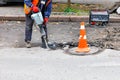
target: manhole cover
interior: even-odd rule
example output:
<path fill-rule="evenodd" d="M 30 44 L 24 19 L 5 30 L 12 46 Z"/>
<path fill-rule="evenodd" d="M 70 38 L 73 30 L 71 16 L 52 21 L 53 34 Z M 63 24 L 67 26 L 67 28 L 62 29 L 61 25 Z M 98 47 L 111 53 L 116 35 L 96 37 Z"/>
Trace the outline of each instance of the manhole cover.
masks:
<path fill-rule="evenodd" d="M 80 56 L 88 55 L 92 55 L 97 54 L 103 51 L 102 49 L 95 47 L 90 47 L 90 51 L 88 52 L 76 52 L 77 47 L 73 47 L 75 48 L 70 48 L 65 50 L 65 53 L 73 55 L 82 55 Z"/>

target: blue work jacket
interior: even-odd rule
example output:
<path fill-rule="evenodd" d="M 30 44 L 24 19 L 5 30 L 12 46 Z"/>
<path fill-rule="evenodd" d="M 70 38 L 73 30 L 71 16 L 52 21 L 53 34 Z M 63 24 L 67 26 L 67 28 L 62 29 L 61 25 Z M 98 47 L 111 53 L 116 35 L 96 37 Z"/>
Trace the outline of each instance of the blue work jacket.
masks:
<path fill-rule="evenodd" d="M 52 0 L 39 0 L 38 6 L 42 13 L 43 17 L 43 18 L 48 17 L 50 16 L 52 9 Z M 31 7 L 35 4 L 32 4 L 32 0 L 24 0 L 24 2 L 27 6 Z"/>

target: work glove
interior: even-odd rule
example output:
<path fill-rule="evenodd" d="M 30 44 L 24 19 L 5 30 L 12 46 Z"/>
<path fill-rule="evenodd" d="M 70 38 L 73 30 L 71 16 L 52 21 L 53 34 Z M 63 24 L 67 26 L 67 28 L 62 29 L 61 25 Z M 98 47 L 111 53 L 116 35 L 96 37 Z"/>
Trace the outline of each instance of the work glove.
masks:
<path fill-rule="evenodd" d="M 45 18 L 44 19 L 43 25 L 44 24 L 45 26 L 48 21 L 48 18 L 47 17 Z"/>
<path fill-rule="evenodd" d="M 32 9 L 33 12 L 35 13 L 39 12 L 39 8 L 37 6 L 33 6 Z"/>

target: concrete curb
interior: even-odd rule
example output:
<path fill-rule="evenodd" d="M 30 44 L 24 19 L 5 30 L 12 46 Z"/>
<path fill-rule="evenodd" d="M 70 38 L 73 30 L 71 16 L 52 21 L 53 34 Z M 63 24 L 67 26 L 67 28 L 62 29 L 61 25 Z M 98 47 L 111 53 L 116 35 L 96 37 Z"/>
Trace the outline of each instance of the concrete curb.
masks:
<path fill-rule="evenodd" d="M 83 21 L 88 22 L 89 20 L 89 16 L 66 16 L 58 15 L 60 16 L 54 15 L 56 16 L 52 15 L 52 17 L 51 15 L 49 21 L 52 22 L 79 22 Z M 21 15 L 18 16 L 14 15 L 15 16 L 11 15 L 4 15 L 6 16 L 0 15 L 0 20 L 3 21 L 7 20 L 10 21 L 25 21 L 25 16 Z M 116 23 L 120 22 L 120 17 L 110 17 L 109 23 L 110 22 Z"/>

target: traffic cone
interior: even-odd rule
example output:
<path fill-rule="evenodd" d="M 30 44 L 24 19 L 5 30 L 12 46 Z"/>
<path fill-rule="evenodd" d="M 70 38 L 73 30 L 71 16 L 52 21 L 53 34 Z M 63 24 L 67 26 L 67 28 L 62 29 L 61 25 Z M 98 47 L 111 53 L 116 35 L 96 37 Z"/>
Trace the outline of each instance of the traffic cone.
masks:
<path fill-rule="evenodd" d="M 86 38 L 87 39 L 86 37 L 85 24 L 84 22 L 81 22 L 80 26 L 81 25 L 80 31 L 80 35 L 79 39 L 78 48 L 77 47 L 76 52 L 89 52 L 90 50 L 90 48 L 88 46 Z"/>

